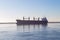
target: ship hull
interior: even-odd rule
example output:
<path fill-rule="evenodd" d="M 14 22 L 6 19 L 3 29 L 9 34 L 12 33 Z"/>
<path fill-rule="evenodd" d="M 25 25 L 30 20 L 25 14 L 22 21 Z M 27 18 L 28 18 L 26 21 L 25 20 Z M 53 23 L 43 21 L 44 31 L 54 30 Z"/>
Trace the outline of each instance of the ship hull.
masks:
<path fill-rule="evenodd" d="M 49 22 L 47 21 L 38 21 L 34 20 L 36 21 L 32 20 L 15 20 L 17 21 L 17 25 L 26 24 L 47 24 Z"/>

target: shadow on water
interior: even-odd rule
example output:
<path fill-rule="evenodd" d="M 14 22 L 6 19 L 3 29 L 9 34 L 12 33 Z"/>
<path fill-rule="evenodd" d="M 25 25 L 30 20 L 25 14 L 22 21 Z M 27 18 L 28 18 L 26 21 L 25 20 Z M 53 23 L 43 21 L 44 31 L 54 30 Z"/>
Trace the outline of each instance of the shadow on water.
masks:
<path fill-rule="evenodd" d="M 21 33 L 16 34 L 21 36 L 22 37 L 23 37 L 29 40 L 29 39 L 36 40 L 36 39 L 39 40 L 44 40 L 45 39 L 46 40 L 48 35 L 48 34 L 47 30 L 46 32 L 47 24 L 36 24 L 38 25 L 32 24 L 34 25 L 17 25 L 17 31 L 22 32 L 24 33 L 20 35 L 20 34 Z M 26 32 L 26 33 L 25 34 L 25 32 Z M 28 33 L 27 34 L 27 32 L 28 32 Z"/>
<path fill-rule="evenodd" d="M 43 29 L 42 30 L 45 30 L 47 26 L 47 24 L 35 24 L 31 25 L 17 25 L 17 31 L 24 32 L 29 32 L 36 31 L 40 31 L 42 27 Z"/>

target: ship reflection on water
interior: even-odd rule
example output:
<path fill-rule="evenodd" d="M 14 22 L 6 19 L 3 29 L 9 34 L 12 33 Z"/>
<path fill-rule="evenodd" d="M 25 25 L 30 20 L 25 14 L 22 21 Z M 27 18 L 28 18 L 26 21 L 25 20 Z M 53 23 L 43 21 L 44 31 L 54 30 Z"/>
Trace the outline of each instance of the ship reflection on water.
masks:
<path fill-rule="evenodd" d="M 37 31 L 41 31 L 42 27 L 44 30 L 47 26 L 47 24 L 34 24 L 32 25 L 17 25 L 17 31 L 22 32 L 32 32 Z"/>

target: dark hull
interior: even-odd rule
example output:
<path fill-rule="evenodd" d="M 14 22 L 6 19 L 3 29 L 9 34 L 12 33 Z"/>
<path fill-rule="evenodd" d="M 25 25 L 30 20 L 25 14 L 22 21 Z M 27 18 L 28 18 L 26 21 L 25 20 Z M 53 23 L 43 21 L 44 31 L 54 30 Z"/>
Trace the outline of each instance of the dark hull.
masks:
<path fill-rule="evenodd" d="M 26 24 L 47 24 L 49 22 L 47 21 L 38 21 L 34 20 L 36 21 L 32 20 L 15 20 L 17 21 L 17 25 Z"/>

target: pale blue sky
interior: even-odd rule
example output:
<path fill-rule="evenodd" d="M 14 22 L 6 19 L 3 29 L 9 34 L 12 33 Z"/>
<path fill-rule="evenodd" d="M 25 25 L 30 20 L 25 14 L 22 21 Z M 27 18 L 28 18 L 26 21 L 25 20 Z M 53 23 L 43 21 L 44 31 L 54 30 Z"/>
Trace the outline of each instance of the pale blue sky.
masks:
<path fill-rule="evenodd" d="M 55 21 L 53 20 L 58 21 L 60 20 L 60 0 L 0 0 L 0 22 L 10 22 L 8 21 L 13 22 L 15 22 L 17 18 L 20 18 L 20 20 L 23 16 L 28 17 L 30 16 L 31 18 L 34 17 L 42 17 L 46 16 L 49 21 Z"/>

